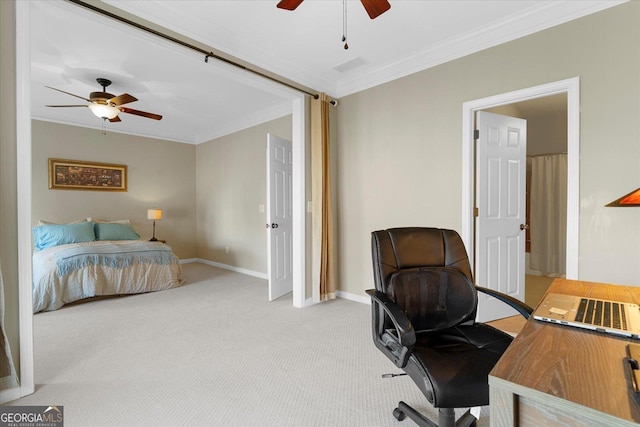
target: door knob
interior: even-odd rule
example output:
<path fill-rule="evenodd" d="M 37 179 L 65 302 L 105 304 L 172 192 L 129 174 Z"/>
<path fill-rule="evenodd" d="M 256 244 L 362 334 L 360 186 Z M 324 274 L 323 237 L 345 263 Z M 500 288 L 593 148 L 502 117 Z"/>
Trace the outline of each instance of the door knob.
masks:
<path fill-rule="evenodd" d="M 520 224 L 520 230 L 528 230 L 529 228 L 529 224 Z"/>
<path fill-rule="evenodd" d="M 277 223 L 273 223 L 272 222 L 271 227 L 275 229 L 276 228 L 278 228 L 278 224 Z"/>

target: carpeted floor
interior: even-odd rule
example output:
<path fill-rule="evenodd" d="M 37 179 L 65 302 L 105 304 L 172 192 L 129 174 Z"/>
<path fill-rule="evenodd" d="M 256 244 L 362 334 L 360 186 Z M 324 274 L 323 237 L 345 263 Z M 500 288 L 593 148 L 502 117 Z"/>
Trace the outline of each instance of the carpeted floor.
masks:
<path fill-rule="evenodd" d="M 64 405 L 65 427 L 84 426 L 387 426 L 413 425 L 411 421 L 397 422 L 391 413 L 400 398 L 436 419 L 436 413 L 408 377 L 381 379 L 381 373 L 399 372 L 374 346 L 371 338 L 370 309 L 367 305 L 340 299 L 302 309 L 293 308 L 290 296 L 270 303 L 267 299 L 267 281 L 202 264 L 183 264 L 186 284 L 180 288 L 154 293 L 101 300 L 72 306 L 34 316 L 36 393 L 11 403 L 15 405 Z M 488 410 L 485 406 L 478 425 L 488 425 Z"/>

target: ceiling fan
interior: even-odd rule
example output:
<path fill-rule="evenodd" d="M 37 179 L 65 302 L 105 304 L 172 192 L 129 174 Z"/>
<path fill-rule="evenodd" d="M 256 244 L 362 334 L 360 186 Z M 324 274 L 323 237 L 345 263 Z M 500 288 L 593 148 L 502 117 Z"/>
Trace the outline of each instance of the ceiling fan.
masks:
<path fill-rule="evenodd" d="M 386 0 L 361 0 L 364 7 L 371 19 L 374 19 L 385 12 L 390 9 L 390 3 Z M 289 10 L 294 10 L 301 4 L 303 0 L 281 0 L 277 5 L 278 8 Z"/>
<path fill-rule="evenodd" d="M 106 92 L 106 88 L 113 83 L 109 80 L 104 78 L 96 78 L 97 82 L 102 86 L 103 90 L 100 92 L 91 92 L 88 99 L 78 95 L 48 86 L 45 87 L 88 101 L 89 105 L 45 105 L 48 107 L 87 107 L 98 117 L 111 122 L 121 122 L 117 114 L 121 112 L 131 114 L 156 120 L 161 120 L 162 116 L 157 114 L 136 110 L 126 107 L 121 106 L 138 100 L 137 98 L 127 93 L 116 96 Z"/>

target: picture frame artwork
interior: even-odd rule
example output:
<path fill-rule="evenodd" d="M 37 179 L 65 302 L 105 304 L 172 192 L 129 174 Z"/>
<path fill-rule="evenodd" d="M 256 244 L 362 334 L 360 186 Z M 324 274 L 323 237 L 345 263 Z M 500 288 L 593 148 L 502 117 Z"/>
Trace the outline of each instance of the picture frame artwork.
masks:
<path fill-rule="evenodd" d="M 127 191 L 127 166 L 123 165 L 85 161 L 48 158 L 49 180 L 49 189 L 78 190 L 115 191 Z"/>

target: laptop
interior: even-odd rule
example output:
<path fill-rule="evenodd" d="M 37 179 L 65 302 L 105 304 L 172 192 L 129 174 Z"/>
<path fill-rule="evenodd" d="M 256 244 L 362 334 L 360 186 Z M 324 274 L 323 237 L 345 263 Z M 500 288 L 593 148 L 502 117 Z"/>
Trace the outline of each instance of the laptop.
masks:
<path fill-rule="evenodd" d="M 534 319 L 547 322 L 570 326 L 637 339 L 640 339 L 640 308 L 637 304 L 608 300 L 553 293 L 548 293 L 533 313 Z"/>

